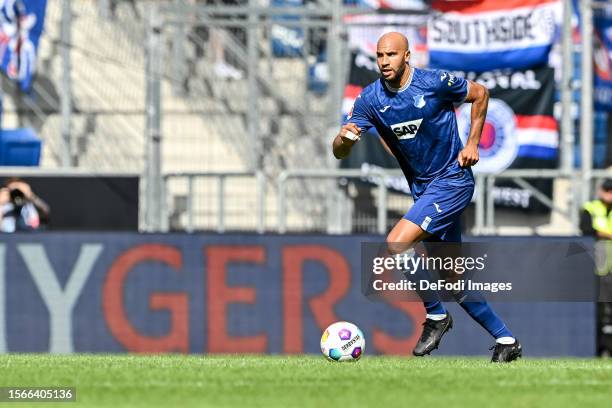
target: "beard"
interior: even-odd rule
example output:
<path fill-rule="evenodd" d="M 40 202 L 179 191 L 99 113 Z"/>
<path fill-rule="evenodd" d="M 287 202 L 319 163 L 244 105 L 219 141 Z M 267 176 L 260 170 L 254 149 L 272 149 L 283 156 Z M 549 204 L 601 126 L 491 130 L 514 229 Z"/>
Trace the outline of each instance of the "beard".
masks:
<path fill-rule="evenodd" d="M 384 80 L 391 83 L 392 82 L 400 82 L 407 68 L 407 64 L 403 64 L 405 65 L 401 66 L 396 70 L 392 68 L 391 69 L 391 73 L 392 75 L 387 77 L 383 74 L 381 69 L 381 74 Z"/>

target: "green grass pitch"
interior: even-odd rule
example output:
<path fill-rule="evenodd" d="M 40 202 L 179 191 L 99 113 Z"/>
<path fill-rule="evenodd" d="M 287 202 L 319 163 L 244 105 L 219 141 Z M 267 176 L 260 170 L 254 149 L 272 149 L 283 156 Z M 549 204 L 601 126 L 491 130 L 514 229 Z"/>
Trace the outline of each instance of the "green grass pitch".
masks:
<path fill-rule="evenodd" d="M 431 357 L 419 359 L 398 357 L 365 357 L 357 363 L 334 363 L 317 356 L 223 356 L 171 355 L 155 356 L 133 355 L 9 355 L 0 355 L 0 386 L 74 386 L 77 391 L 77 403 L 52 403 L 51 406 L 88 407 L 298 407 L 302 406 L 343 408 L 356 407 L 504 407 L 610 407 L 612 403 L 612 361 L 589 359 L 524 359 L 508 365 L 491 365 L 486 358 L 449 358 Z M 41 406 L 36 403 L 0 403 L 0 406 Z"/>

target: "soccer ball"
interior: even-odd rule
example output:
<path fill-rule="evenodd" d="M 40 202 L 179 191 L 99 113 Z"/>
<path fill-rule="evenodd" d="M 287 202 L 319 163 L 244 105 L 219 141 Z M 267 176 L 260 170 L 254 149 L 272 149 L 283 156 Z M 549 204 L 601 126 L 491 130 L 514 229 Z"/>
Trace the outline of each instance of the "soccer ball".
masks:
<path fill-rule="evenodd" d="M 359 360 L 365 350 L 365 339 L 363 333 L 355 324 L 343 321 L 332 323 L 323 333 L 320 344 L 323 355 L 332 361 L 344 362 L 345 361 L 355 361 Z"/>

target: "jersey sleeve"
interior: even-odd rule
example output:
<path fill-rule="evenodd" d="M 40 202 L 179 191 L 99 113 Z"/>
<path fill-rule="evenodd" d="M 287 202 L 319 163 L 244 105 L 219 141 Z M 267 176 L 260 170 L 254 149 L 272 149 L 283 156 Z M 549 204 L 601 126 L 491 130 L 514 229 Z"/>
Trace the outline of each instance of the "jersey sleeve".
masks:
<path fill-rule="evenodd" d="M 469 89 L 469 81 L 445 71 L 438 71 L 438 80 L 437 92 L 439 97 L 445 100 L 455 103 L 460 103 L 464 101 L 467 96 Z"/>
<path fill-rule="evenodd" d="M 353 106 L 349 112 L 346 118 L 343 122 L 343 126 L 349 123 L 352 123 L 358 126 L 363 134 L 369 131 L 374 125 L 372 122 L 371 116 L 368 109 L 368 106 L 364 99 L 360 94 L 355 100 Z"/>

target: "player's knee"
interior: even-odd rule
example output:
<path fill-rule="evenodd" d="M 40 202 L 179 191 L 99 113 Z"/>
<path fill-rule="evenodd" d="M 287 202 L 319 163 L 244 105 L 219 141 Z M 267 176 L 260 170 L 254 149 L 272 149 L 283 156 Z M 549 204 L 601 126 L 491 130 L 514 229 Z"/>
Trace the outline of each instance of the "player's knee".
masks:
<path fill-rule="evenodd" d="M 414 247 L 415 243 L 409 242 L 396 242 L 389 238 L 387 238 L 386 245 L 387 249 L 387 253 L 392 256 L 395 255 L 402 254 L 410 250 Z"/>

